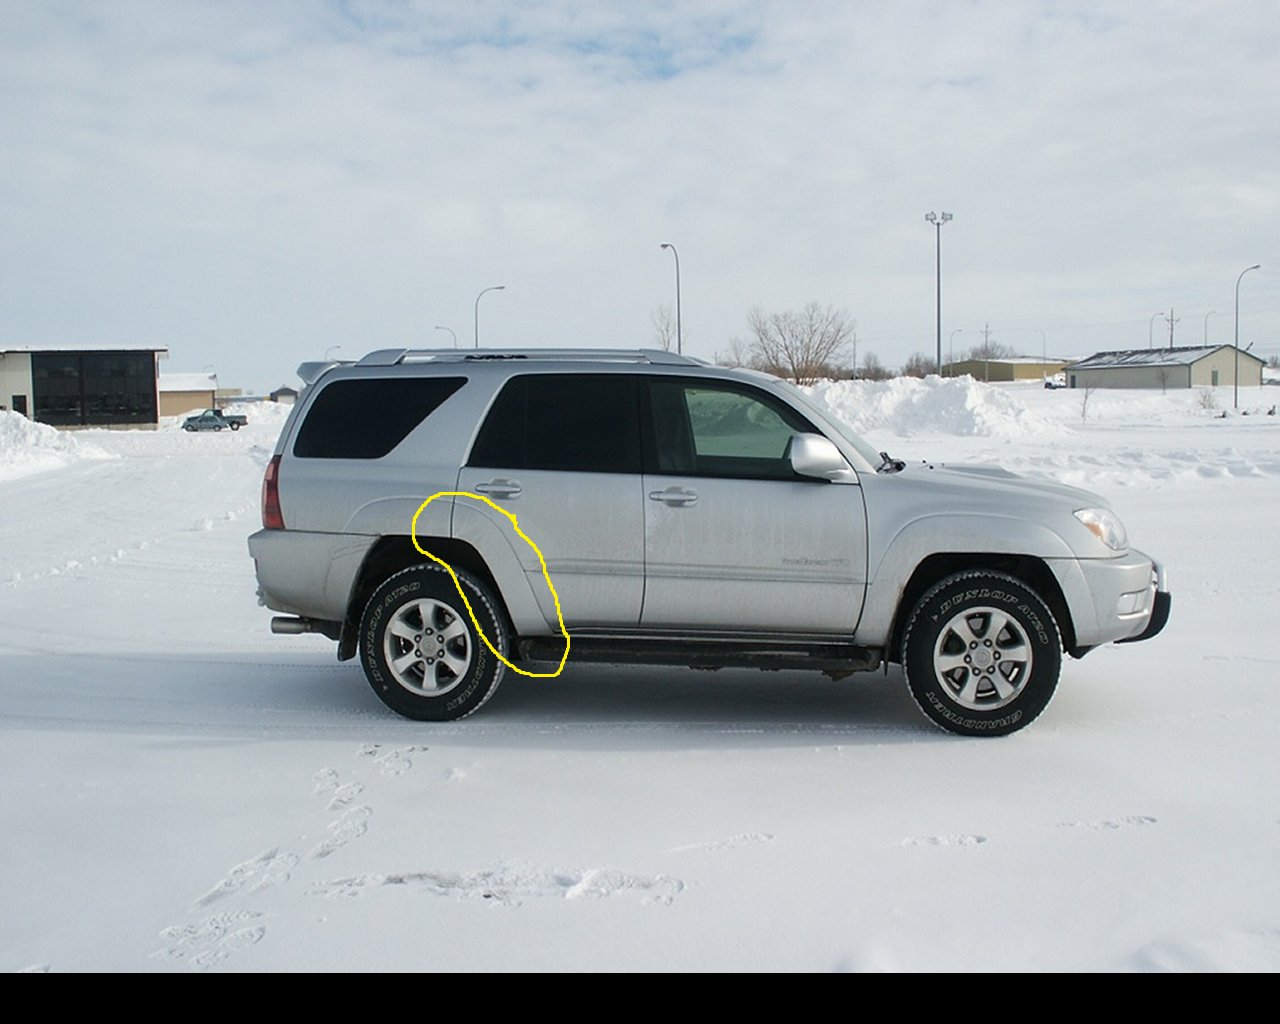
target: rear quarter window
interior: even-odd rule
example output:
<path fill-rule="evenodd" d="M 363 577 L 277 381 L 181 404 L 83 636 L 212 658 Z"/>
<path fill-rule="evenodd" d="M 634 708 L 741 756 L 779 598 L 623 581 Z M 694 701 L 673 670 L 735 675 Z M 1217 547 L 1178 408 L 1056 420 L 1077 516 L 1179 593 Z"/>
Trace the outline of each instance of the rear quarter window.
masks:
<path fill-rule="evenodd" d="M 466 382 L 464 377 L 396 378 L 337 381 L 325 387 L 310 405 L 293 446 L 293 453 L 296 458 L 378 459 L 388 454 Z"/>

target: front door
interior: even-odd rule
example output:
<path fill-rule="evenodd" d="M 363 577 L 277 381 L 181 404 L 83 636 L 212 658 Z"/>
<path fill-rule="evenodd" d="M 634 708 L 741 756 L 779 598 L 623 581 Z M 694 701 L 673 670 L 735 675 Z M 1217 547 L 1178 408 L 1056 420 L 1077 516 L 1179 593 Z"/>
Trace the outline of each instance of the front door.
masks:
<path fill-rule="evenodd" d="M 747 384 L 656 376 L 648 381 L 644 401 L 649 420 L 644 493 L 646 584 L 641 624 L 650 627 L 774 633 L 852 635 L 860 614 L 866 583 L 866 523 L 862 489 L 857 484 L 798 478 L 784 452 L 794 433 L 817 432 L 800 414 L 770 394 Z"/>

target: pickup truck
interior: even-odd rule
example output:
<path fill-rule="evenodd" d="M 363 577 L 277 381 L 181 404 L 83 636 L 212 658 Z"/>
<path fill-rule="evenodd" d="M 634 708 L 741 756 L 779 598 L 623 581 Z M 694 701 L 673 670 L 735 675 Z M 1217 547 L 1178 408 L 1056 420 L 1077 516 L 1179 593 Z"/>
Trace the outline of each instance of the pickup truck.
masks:
<path fill-rule="evenodd" d="M 217 431 L 227 428 L 235 431 L 248 424 L 247 417 L 242 414 L 235 414 L 215 409 L 209 409 L 195 416 L 187 417 L 183 424 L 183 429 L 191 432 L 212 430 Z"/>

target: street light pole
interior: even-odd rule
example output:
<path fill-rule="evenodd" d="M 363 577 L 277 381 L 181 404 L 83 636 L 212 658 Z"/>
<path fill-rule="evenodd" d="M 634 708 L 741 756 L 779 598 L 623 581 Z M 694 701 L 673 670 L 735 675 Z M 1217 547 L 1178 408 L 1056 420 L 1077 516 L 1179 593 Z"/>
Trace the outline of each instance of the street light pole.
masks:
<path fill-rule="evenodd" d="M 951 366 L 951 372 L 954 373 L 954 338 L 955 334 L 963 332 L 963 329 L 953 329 L 950 333 L 948 343 L 948 361 Z"/>
<path fill-rule="evenodd" d="M 1208 321 L 1210 316 L 1216 314 L 1216 310 L 1211 310 L 1205 314 L 1204 321 L 1204 344 L 1207 348 L 1208 342 Z"/>
<path fill-rule="evenodd" d="M 437 330 L 444 330 L 451 334 L 454 349 L 457 349 L 457 337 L 455 332 L 449 327 L 436 325 L 434 329 Z"/>
<path fill-rule="evenodd" d="M 1250 271 L 1260 269 L 1260 263 L 1246 268 L 1238 276 L 1235 288 L 1235 318 L 1234 341 L 1234 355 L 1235 365 L 1233 387 L 1234 387 L 1233 408 L 1238 409 L 1239 367 L 1239 300 L 1240 284 L 1244 275 Z"/>
<path fill-rule="evenodd" d="M 677 248 L 673 243 L 661 243 L 661 249 L 670 249 L 675 259 L 676 304 L 677 326 L 677 353 L 682 355 L 682 326 L 681 303 L 681 284 L 680 265 Z"/>
<path fill-rule="evenodd" d="M 1149 350 L 1153 348 L 1153 333 L 1152 333 L 1154 321 L 1156 318 L 1164 315 L 1160 312 L 1153 314 L 1149 320 L 1149 344 L 1148 346 Z"/>
<path fill-rule="evenodd" d="M 490 291 L 501 290 L 505 290 L 505 285 L 492 286 L 482 290 L 477 296 L 475 301 L 474 322 L 474 347 L 478 349 L 478 310 L 480 299 L 484 294 Z"/>
<path fill-rule="evenodd" d="M 940 233 L 942 225 L 953 219 L 953 215 L 944 211 L 939 215 L 932 211 L 925 215 L 925 220 L 935 226 L 936 240 L 936 353 L 937 373 L 941 377 L 941 272 L 940 249 Z"/>

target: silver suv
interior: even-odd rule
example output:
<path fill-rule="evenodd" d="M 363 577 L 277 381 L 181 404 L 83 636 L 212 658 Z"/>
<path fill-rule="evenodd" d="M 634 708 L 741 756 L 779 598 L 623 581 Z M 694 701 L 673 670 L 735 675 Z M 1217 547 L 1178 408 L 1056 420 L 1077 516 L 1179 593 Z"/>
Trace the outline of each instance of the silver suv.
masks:
<path fill-rule="evenodd" d="M 1063 652 L 1079 657 L 1100 644 L 1146 639 L 1164 627 L 1170 603 L 1161 565 L 1132 548 L 1115 513 L 1097 495 L 996 470 L 905 464 L 876 451 L 789 384 L 761 373 L 716 367 L 663 351 L 481 350 L 469 352 L 384 350 L 354 362 L 305 364 L 298 371 L 308 384 L 282 432 L 263 484 L 263 529 L 250 537 L 262 604 L 279 612 L 271 627 L 278 633 L 319 632 L 337 641 L 340 660 L 359 655 L 372 688 L 389 707 L 411 718 L 448 721 L 474 712 L 492 695 L 507 669 L 546 673 L 562 660 L 570 636 L 572 661 L 815 669 L 838 677 L 898 661 L 924 715 L 946 730 L 969 735 L 1005 735 L 1031 722 L 1048 703 L 1058 682 Z"/>

